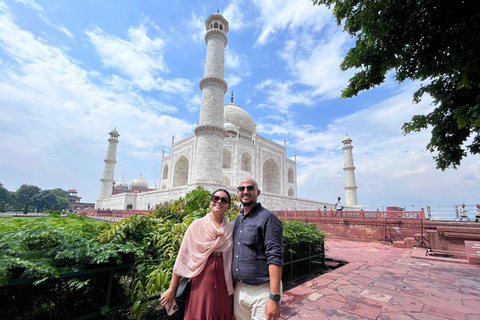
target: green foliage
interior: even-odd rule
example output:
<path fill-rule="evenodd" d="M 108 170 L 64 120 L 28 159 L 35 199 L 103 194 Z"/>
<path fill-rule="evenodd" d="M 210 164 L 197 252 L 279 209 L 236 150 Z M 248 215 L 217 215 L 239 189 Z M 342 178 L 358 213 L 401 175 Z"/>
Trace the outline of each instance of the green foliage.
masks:
<path fill-rule="evenodd" d="M 13 199 L 13 192 L 11 192 L 4 187 L 0 183 L 0 202 L 11 203 Z"/>
<path fill-rule="evenodd" d="M 42 190 L 33 196 L 31 199 L 32 206 L 34 206 L 39 211 L 43 211 L 48 210 L 52 211 L 57 210 L 62 210 L 68 207 L 69 203 L 67 192 L 61 189 L 57 189 L 47 190 Z"/>
<path fill-rule="evenodd" d="M 23 184 L 15 191 L 14 195 L 17 205 L 18 203 L 18 208 L 21 208 L 25 206 L 26 202 L 30 202 L 33 196 L 34 196 L 39 193 L 41 189 L 39 187 L 31 185 Z"/>
<path fill-rule="evenodd" d="M 397 82 L 402 82 L 407 79 L 423 81 L 424 85 L 414 94 L 414 102 L 418 102 L 425 93 L 433 98 L 435 109 L 427 115 L 414 115 L 411 120 L 402 127 L 404 134 L 432 128 L 431 139 L 427 146 L 427 150 L 438 153 L 434 158 L 438 169 L 456 168 L 467 153 L 480 154 L 480 55 L 480 4 L 477 0 L 453 1 L 423 0 L 405 0 L 401 1 L 391 0 L 372 1 L 354 0 L 313 0 L 314 5 L 323 4 L 333 8 L 333 13 L 339 25 L 344 24 L 344 30 L 356 38 L 356 44 L 347 54 L 341 65 L 342 70 L 355 69 L 356 73 L 349 81 L 347 88 L 342 93 L 343 98 L 355 96 L 361 91 L 370 89 L 383 83 L 388 72 L 393 71 Z M 467 140 L 472 142 L 465 146 Z"/>
<path fill-rule="evenodd" d="M 0 211 L 1 213 L 6 212 L 6 205 L 5 201 L 2 201 L 0 204 Z"/>
<path fill-rule="evenodd" d="M 95 239 L 109 227 L 107 222 L 99 222 L 83 217 L 73 215 L 68 217 L 28 218 L 13 218 L 0 220 L 0 271 L 0 285 L 5 285 L 9 279 L 55 277 L 62 272 L 83 270 L 94 265 L 115 264 L 134 261 L 135 256 L 143 254 L 130 240 L 121 244 L 115 243 L 101 243 Z"/>
<path fill-rule="evenodd" d="M 284 244 L 293 243 L 306 242 L 323 241 L 325 240 L 326 234 L 318 228 L 317 224 L 310 224 L 303 222 L 299 220 L 281 220 L 284 228 Z"/>
<path fill-rule="evenodd" d="M 23 214 L 28 214 L 29 210 L 29 207 L 30 203 L 28 202 L 26 202 L 25 205 L 23 212 Z"/>

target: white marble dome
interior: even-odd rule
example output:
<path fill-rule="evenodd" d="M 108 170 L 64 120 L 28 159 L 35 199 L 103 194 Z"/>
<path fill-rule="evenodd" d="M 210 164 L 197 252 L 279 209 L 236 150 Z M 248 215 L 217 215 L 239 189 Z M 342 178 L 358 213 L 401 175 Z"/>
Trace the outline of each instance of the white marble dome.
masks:
<path fill-rule="evenodd" d="M 128 189 L 128 185 L 127 182 L 122 179 L 123 180 L 121 180 L 116 183 L 115 182 L 114 188 L 121 189 Z"/>
<path fill-rule="evenodd" d="M 226 122 L 228 123 L 224 123 L 224 129 L 227 131 L 231 131 L 236 132 L 238 131 L 236 127 L 232 123 Z"/>
<path fill-rule="evenodd" d="M 224 123 L 228 123 L 232 124 L 241 130 L 253 134 L 255 131 L 255 124 L 253 119 L 250 114 L 243 109 L 239 106 L 233 103 L 230 103 L 224 106 Z"/>
<path fill-rule="evenodd" d="M 137 187 L 148 188 L 148 184 L 146 180 L 140 175 L 140 176 L 132 181 L 132 187 Z"/>

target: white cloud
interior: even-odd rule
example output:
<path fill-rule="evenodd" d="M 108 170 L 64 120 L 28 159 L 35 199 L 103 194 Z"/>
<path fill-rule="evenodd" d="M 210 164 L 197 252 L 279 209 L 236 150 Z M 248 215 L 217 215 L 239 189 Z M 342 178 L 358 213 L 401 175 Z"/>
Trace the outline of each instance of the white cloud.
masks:
<path fill-rule="evenodd" d="M 192 12 L 191 15 L 190 26 L 193 31 L 191 33 L 191 37 L 194 41 L 196 43 L 200 43 L 204 41 L 206 29 L 205 31 L 205 22 L 198 18 L 194 12 Z"/>
<path fill-rule="evenodd" d="M 221 14 L 229 21 L 229 30 L 240 30 L 245 28 L 248 23 L 245 20 L 243 13 L 243 9 L 244 1 L 232 0 L 228 5 Z"/>
<path fill-rule="evenodd" d="M 192 113 L 197 111 L 200 109 L 202 98 L 200 95 L 196 94 L 191 97 L 191 98 L 187 100 L 187 107 L 189 112 Z"/>
<path fill-rule="evenodd" d="M 40 183 L 41 177 L 48 176 L 51 184 L 64 181 L 84 171 L 87 182 L 97 181 L 101 171 L 101 159 L 106 149 L 108 133 L 115 125 L 121 135 L 119 149 L 124 151 L 122 158 L 128 154 L 145 158 L 143 152 L 151 152 L 153 158 L 158 157 L 161 146 L 170 146 L 172 134 L 180 138 L 192 132 L 194 125 L 184 120 L 161 114 L 167 112 L 176 112 L 177 108 L 149 97 L 139 95 L 130 82 L 117 76 L 105 78 L 95 71 L 88 71 L 80 67 L 78 62 L 70 57 L 65 50 L 51 45 L 43 39 L 35 37 L 32 33 L 21 29 L 13 22 L 13 18 L 5 9 L 0 14 L 0 47 L 7 63 L 0 64 L 0 138 L 3 155 L 0 159 L 1 172 L 16 172 L 14 179 L 40 185 L 44 188 L 50 187 Z M 142 30 L 131 30 L 131 39 L 138 47 L 139 56 L 146 58 L 142 53 L 160 48 L 161 44 L 153 45 L 145 38 Z M 175 79 L 169 83 L 160 83 L 168 92 L 182 92 L 187 85 L 182 79 Z M 107 56 L 108 63 L 119 66 L 126 61 L 121 59 L 117 60 L 112 56 Z M 140 64 L 129 70 L 133 74 L 139 70 L 152 70 Z M 103 34 L 105 40 L 113 39 Z M 8 180 L 6 173 L 1 179 Z"/>
<path fill-rule="evenodd" d="M 238 54 L 231 49 L 227 47 L 225 51 L 225 65 L 227 68 L 236 69 L 240 68 L 240 58 Z"/>
<path fill-rule="evenodd" d="M 33 0 L 15 0 L 15 1 L 23 4 L 27 7 L 40 11 L 43 11 L 43 8 L 37 3 Z"/>
<path fill-rule="evenodd" d="M 298 0 L 255 0 L 254 3 L 258 10 L 260 15 L 258 19 L 262 27 L 261 33 L 256 42 L 259 46 L 274 39 L 275 33 L 287 28 L 294 33 L 298 32 L 297 29 L 303 28 L 307 28 L 313 31 L 320 31 L 326 23 L 332 20 L 331 13 L 325 6 L 313 6 L 312 1 Z"/>
<path fill-rule="evenodd" d="M 151 39 L 146 35 L 147 28 L 142 24 L 139 28 L 129 28 L 128 35 L 129 40 L 124 40 L 118 37 L 109 35 L 98 27 L 92 30 L 86 32 L 92 43 L 100 55 L 105 66 L 117 69 L 120 72 L 130 77 L 135 84 L 143 90 L 149 91 L 155 88 L 157 84 L 156 76 L 162 72 L 166 72 L 167 68 L 163 58 L 163 52 L 165 44 L 164 40 L 159 38 Z"/>
<path fill-rule="evenodd" d="M 47 24 L 53 27 L 70 38 L 73 39 L 74 37 L 73 35 L 67 28 L 60 24 L 61 25 L 56 25 L 52 23 L 46 18 L 41 14 L 39 14 L 39 17 Z"/>
<path fill-rule="evenodd" d="M 263 107 L 272 109 L 277 111 L 283 114 L 288 114 L 290 109 L 294 105 L 312 105 L 311 93 L 307 91 L 301 91 L 293 92 L 292 90 L 293 82 L 281 82 L 272 79 L 268 79 L 263 81 L 255 87 L 256 89 L 262 91 L 268 95 L 267 100 L 268 104 L 262 104 Z"/>

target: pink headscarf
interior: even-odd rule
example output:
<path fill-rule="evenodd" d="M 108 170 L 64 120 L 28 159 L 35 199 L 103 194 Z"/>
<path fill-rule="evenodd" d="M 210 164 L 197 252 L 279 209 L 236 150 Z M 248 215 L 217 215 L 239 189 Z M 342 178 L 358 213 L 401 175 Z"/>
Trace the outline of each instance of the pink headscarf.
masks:
<path fill-rule="evenodd" d="M 224 271 L 227 289 L 229 294 L 233 294 L 233 281 L 231 272 L 232 260 L 232 243 L 233 222 L 228 222 L 226 218 L 223 219 L 219 229 L 216 227 L 211 217 L 211 212 L 204 217 L 193 222 L 187 230 L 183 239 L 174 267 L 174 273 L 182 277 L 193 278 L 202 272 L 206 264 L 208 257 L 214 252 L 222 252 L 224 264 Z"/>

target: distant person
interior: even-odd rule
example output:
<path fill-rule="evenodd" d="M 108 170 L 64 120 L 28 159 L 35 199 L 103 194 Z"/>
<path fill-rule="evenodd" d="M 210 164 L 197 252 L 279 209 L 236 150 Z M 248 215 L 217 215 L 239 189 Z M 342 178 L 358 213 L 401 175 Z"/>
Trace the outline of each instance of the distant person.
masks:
<path fill-rule="evenodd" d="M 480 204 L 477 204 L 475 208 L 475 222 L 480 222 Z"/>
<path fill-rule="evenodd" d="M 343 206 L 341 202 L 341 197 L 338 197 L 338 199 L 335 205 L 335 210 L 337 211 L 341 211 L 343 210 Z"/>
<path fill-rule="evenodd" d="M 327 206 L 325 204 L 324 206 L 324 212 L 328 211 L 327 210 Z"/>
<path fill-rule="evenodd" d="M 466 221 L 470 221 L 470 220 L 467 214 L 468 210 L 465 209 L 465 204 L 462 204 L 461 207 L 460 206 L 458 210 L 459 216 L 459 221 L 463 221 L 465 219 Z"/>

